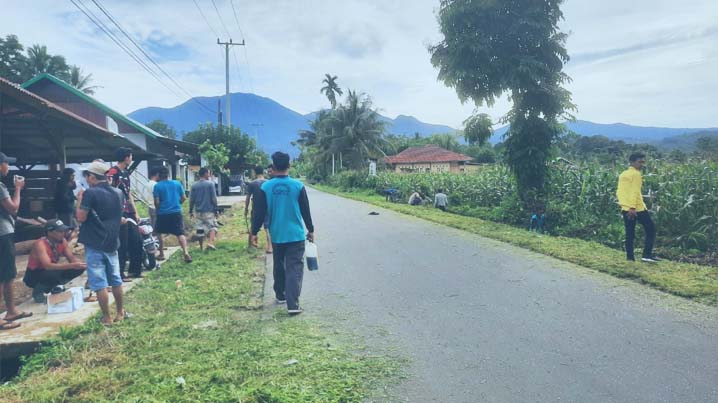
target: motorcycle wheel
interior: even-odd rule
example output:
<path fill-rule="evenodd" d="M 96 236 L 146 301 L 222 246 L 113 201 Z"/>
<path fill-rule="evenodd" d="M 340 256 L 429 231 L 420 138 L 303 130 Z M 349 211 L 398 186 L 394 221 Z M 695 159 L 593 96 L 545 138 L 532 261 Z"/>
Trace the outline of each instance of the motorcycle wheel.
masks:
<path fill-rule="evenodd" d="M 156 265 L 156 257 L 152 254 L 146 253 L 144 254 L 143 265 L 146 270 L 151 270 L 155 269 Z"/>

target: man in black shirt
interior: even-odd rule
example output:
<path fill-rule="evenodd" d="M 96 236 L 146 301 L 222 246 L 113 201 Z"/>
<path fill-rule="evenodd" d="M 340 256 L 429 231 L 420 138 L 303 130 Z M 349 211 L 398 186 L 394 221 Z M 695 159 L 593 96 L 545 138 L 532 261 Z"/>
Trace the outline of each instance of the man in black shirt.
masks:
<path fill-rule="evenodd" d="M 122 209 L 124 218 L 129 218 L 138 224 L 140 220 L 131 191 L 131 184 L 129 168 L 133 160 L 132 150 L 128 148 L 123 147 L 116 150 L 117 165 L 110 168 L 107 175 L 110 185 L 122 191 L 124 198 Z M 126 265 L 129 255 L 129 276 L 136 278 L 141 277 L 142 245 L 142 239 L 137 226 L 129 221 L 123 221 L 120 231 L 120 243 L 119 254 L 120 270 L 124 281 L 132 281 L 125 276 Z"/>
<path fill-rule="evenodd" d="M 114 321 L 122 321 L 126 315 L 123 305 L 123 295 L 118 254 L 120 225 L 122 220 L 122 209 L 124 196 L 121 191 L 111 186 L 107 181 L 106 171 L 110 168 L 100 162 L 94 162 L 82 173 L 91 187 L 81 195 L 78 208 L 76 213 L 77 219 L 81 224 L 78 242 L 84 244 L 86 256 L 88 280 L 90 289 L 96 293 L 103 315 L 101 322 L 105 325 L 111 325 L 113 321 L 109 309 L 109 298 L 106 288 L 111 285 L 116 305 L 116 315 Z"/>
<path fill-rule="evenodd" d="M 250 205 L 252 206 L 252 216 L 253 218 L 256 211 L 256 201 L 262 186 L 267 180 L 264 176 L 264 169 L 260 166 L 256 166 L 254 170 L 256 177 L 255 179 L 247 185 L 247 195 L 245 203 L 245 219 L 247 219 Z M 268 219 L 265 219 L 263 225 L 266 235 L 266 241 L 267 243 L 265 252 L 268 254 L 273 254 L 271 238 L 268 227 Z M 249 243 L 251 246 L 251 238 Z"/>

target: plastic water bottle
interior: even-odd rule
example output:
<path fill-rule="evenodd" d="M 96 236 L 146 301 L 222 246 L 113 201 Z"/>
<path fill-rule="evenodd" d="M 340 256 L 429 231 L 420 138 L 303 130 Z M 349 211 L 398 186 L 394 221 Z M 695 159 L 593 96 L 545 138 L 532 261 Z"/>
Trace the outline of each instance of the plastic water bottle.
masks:
<path fill-rule="evenodd" d="M 315 271 L 319 269 L 318 262 L 318 256 L 317 247 L 315 243 L 307 241 L 305 247 L 305 252 L 307 268 L 311 271 Z"/>

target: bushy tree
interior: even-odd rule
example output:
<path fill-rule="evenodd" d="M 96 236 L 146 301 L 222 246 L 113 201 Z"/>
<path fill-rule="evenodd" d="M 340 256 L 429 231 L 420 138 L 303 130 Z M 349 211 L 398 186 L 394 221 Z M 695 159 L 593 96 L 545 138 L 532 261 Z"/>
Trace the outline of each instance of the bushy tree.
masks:
<path fill-rule="evenodd" d="M 160 119 L 156 119 L 146 124 L 146 126 L 159 133 L 167 137 L 172 139 L 176 139 L 176 131 L 173 127 L 169 126 L 166 122 Z"/>
<path fill-rule="evenodd" d="M 240 128 L 234 127 L 229 130 L 223 126 L 215 126 L 212 124 L 200 124 L 198 129 L 185 134 L 184 140 L 190 142 L 200 145 L 208 141 L 212 145 L 216 147 L 221 144 L 225 146 L 229 152 L 229 160 L 226 166 L 232 173 L 237 173 L 241 172 L 249 165 L 264 165 L 268 160 L 266 154 L 256 148 L 256 144 L 253 138 L 241 132 Z"/>
<path fill-rule="evenodd" d="M 23 78 L 23 74 L 26 64 L 26 58 L 23 53 L 24 49 L 23 45 L 20 43 L 16 35 L 7 35 L 4 39 L 0 36 L 0 77 L 2 77 L 16 83 L 21 83 Z"/>
<path fill-rule="evenodd" d="M 466 141 L 470 145 L 478 144 L 481 145 L 488 141 L 493 133 L 493 123 L 489 115 L 483 113 L 478 114 L 474 114 L 464 121 L 464 137 Z"/>
<path fill-rule="evenodd" d="M 570 100 L 570 93 L 562 86 L 571 79 L 561 70 L 569 58 L 565 45 L 566 35 L 560 31 L 558 25 L 563 17 L 561 9 L 562 0 L 517 0 L 507 1 L 485 0 L 441 0 L 438 16 L 443 40 L 429 49 L 432 63 L 439 71 L 438 78 L 448 86 L 453 87 L 462 103 L 471 100 L 478 106 L 485 105 L 492 106 L 498 97 L 507 94 L 513 106 L 504 119 L 511 127 L 505 138 L 506 159 L 517 180 L 520 196 L 525 203 L 532 204 L 542 197 L 552 142 L 564 128 L 558 121 L 571 117 L 568 112 L 574 108 Z"/>

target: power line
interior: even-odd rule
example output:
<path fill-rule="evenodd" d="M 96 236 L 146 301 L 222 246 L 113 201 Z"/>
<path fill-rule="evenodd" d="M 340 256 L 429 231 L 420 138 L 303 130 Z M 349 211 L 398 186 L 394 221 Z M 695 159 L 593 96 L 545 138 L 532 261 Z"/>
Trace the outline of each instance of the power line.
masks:
<path fill-rule="evenodd" d="M 216 4 L 215 0 L 211 0 L 212 3 L 217 14 L 219 18 L 219 20 L 225 31 L 228 37 L 231 37 L 230 33 L 222 18 L 218 8 Z"/>
<path fill-rule="evenodd" d="M 103 7 L 98 0 L 91 0 L 102 12 L 119 30 L 155 67 L 187 96 L 198 105 L 207 111 L 213 116 L 215 112 L 197 100 L 168 73 L 132 38 L 116 19 L 112 16 L 110 12 Z"/>
<path fill-rule="evenodd" d="M 250 62 L 249 61 L 248 52 L 246 46 L 243 49 L 243 51 L 247 65 L 247 75 L 251 92 L 255 93 L 253 85 Z M 245 38 L 241 26 L 236 9 L 234 5 L 233 0 L 229 0 L 232 8 L 235 21 L 243 42 Z"/>
<path fill-rule="evenodd" d="M 214 34 L 215 38 L 219 38 L 220 35 L 216 32 L 209 22 L 209 21 L 205 15 L 202 11 L 201 7 L 199 5 L 196 0 L 193 0 L 194 3 L 200 14 L 204 20 L 206 24 Z"/>
<path fill-rule="evenodd" d="M 175 95 L 181 97 L 181 95 L 176 92 L 163 81 L 160 78 L 154 71 L 127 47 L 117 38 L 109 30 L 90 10 L 80 0 L 76 0 L 82 4 L 82 8 L 75 0 L 70 0 L 75 7 L 80 11 L 101 30 L 119 47 L 147 72 L 154 77 L 156 81 L 162 85 Z"/>
<path fill-rule="evenodd" d="M 230 0 L 230 2 L 233 12 L 234 17 L 241 36 L 243 40 L 245 39 L 239 21 L 236 10 L 234 5 L 233 0 Z"/>

